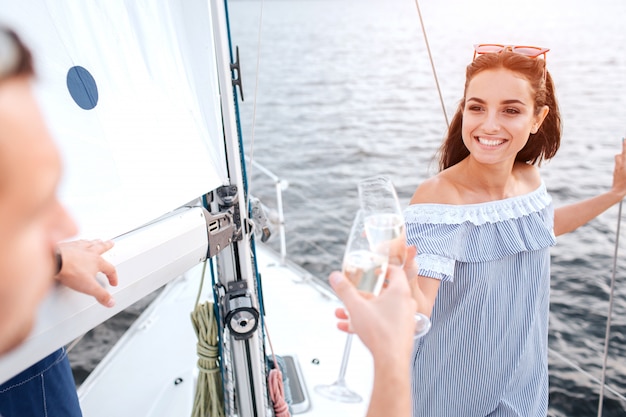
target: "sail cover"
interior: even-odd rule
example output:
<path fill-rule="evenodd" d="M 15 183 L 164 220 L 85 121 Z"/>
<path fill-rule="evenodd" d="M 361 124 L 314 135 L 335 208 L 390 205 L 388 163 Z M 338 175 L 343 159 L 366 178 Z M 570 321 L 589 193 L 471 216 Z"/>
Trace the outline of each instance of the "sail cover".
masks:
<path fill-rule="evenodd" d="M 64 173 L 60 191 L 61 198 L 78 223 L 83 238 L 112 238 L 134 229 L 166 213 L 227 182 L 220 104 L 212 28 L 208 1 L 188 0 L 112 0 L 90 1 L 22 0 L 18 2 L 0 0 L 0 23 L 9 26 L 18 33 L 33 52 L 37 74 L 34 89 L 50 129 L 60 148 L 64 164 Z"/>

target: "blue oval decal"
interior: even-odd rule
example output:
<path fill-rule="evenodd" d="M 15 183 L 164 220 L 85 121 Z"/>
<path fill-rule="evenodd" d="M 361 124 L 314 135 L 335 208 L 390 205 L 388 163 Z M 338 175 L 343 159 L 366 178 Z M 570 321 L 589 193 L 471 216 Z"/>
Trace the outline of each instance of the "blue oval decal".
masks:
<path fill-rule="evenodd" d="M 83 109 L 90 110 L 96 106 L 98 101 L 98 91 L 96 83 L 93 77 L 88 70 L 80 66 L 74 66 L 68 71 L 67 78 L 67 86 L 71 96 L 77 105 Z"/>

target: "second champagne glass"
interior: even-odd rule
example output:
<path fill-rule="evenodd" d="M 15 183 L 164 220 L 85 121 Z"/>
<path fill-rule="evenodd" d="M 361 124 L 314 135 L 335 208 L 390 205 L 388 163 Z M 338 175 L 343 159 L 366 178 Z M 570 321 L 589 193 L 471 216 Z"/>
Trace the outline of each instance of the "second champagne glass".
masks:
<path fill-rule="evenodd" d="M 371 248 L 381 248 L 378 250 L 387 252 L 389 264 L 403 266 L 406 260 L 406 244 L 405 225 L 402 210 L 393 183 L 386 177 L 378 176 L 363 180 L 358 184 L 359 198 L 362 211 L 364 215 L 364 225 Z M 414 338 L 423 337 L 430 329 L 431 325 L 430 319 L 422 313 L 415 313 L 416 324 Z"/>

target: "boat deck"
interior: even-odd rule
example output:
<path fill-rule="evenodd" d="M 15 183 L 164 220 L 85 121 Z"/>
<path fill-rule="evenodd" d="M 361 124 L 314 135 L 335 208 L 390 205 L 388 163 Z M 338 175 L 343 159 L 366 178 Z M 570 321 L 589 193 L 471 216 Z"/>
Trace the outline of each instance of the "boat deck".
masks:
<path fill-rule="evenodd" d="M 196 338 L 190 317 L 199 287 L 202 268 L 198 265 L 183 276 L 172 281 L 131 327 L 78 390 L 84 417 L 111 416 L 140 416 L 155 417 L 191 415 L 196 377 Z M 340 403 L 323 398 L 314 391 L 315 385 L 332 383 L 338 375 L 346 336 L 335 327 L 334 309 L 340 304 L 333 294 L 298 267 L 280 264 L 276 254 L 263 245 L 257 245 L 257 262 L 262 278 L 266 325 L 276 354 L 293 357 L 303 378 L 303 390 L 308 401 L 295 407 L 294 414 L 310 416 L 365 416 L 373 377 L 371 355 L 358 339 L 354 338 L 351 357 L 346 376 L 346 383 L 364 398 L 363 402 L 354 404 Z M 205 283 L 202 299 L 211 301 L 210 283 Z M 266 354 L 271 354 L 267 343 Z"/>

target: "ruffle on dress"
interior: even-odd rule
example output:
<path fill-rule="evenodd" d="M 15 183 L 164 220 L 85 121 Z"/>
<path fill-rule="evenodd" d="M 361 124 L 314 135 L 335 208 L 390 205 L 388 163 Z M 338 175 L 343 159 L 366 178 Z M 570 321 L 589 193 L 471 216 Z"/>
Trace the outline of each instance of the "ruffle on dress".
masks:
<path fill-rule="evenodd" d="M 464 205 L 430 204 L 417 204 L 409 206 L 404 212 L 408 245 L 416 246 L 418 252 L 417 259 L 420 275 L 427 276 L 445 281 L 451 281 L 454 273 L 455 262 L 489 262 L 519 253 L 539 250 L 555 245 L 556 239 L 553 231 L 554 211 L 551 198 L 543 183 L 534 191 L 525 195 L 485 203 Z"/>

